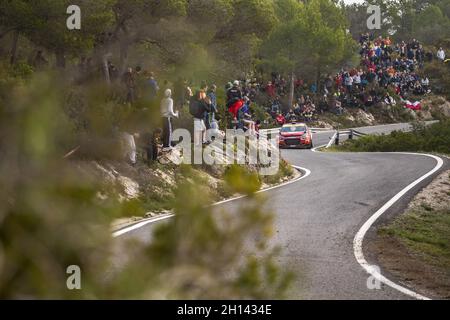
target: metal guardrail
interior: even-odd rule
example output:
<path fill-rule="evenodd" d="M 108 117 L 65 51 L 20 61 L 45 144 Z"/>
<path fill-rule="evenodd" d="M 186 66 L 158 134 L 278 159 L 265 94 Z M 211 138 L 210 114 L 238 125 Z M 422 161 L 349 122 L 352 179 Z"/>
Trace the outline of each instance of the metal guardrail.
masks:
<path fill-rule="evenodd" d="M 357 131 L 353 129 L 352 130 L 353 134 L 356 136 L 360 136 L 360 137 L 364 136 L 368 135 L 359 131 Z"/>
<path fill-rule="evenodd" d="M 281 128 L 275 128 L 271 129 L 262 129 L 261 128 L 260 133 L 265 133 L 267 134 L 279 132 Z"/>
<path fill-rule="evenodd" d="M 367 134 L 361 132 L 353 129 L 352 129 L 341 131 L 336 129 L 332 137 L 330 137 L 330 141 L 328 143 L 325 147 L 326 148 L 330 148 L 333 144 L 338 145 L 339 145 L 340 141 L 340 135 L 348 135 L 349 139 L 353 139 L 354 136 L 359 137 L 366 136 Z M 273 128 L 271 129 L 264 129 L 260 130 L 260 134 L 263 136 L 269 134 L 277 133 L 282 129 L 280 128 Z M 310 128 L 310 129 L 313 133 L 322 132 L 327 132 L 332 131 L 332 130 L 325 128 Z"/>
<path fill-rule="evenodd" d="M 282 129 L 280 128 L 273 128 L 271 129 L 262 129 L 261 128 L 260 133 L 267 133 L 267 134 L 279 132 Z M 314 133 L 320 132 L 324 132 L 333 131 L 333 129 L 323 128 L 310 128 L 310 130 Z"/>
<path fill-rule="evenodd" d="M 330 148 L 333 144 L 338 145 L 340 144 L 340 135 L 348 135 L 349 140 L 352 140 L 354 136 L 359 137 L 366 136 L 367 134 L 361 132 L 353 129 L 348 129 L 350 130 L 346 130 L 342 131 L 336 130 L 334 134 L 330 139 L 329 143 L 327 144 L 325 148 Z"/>

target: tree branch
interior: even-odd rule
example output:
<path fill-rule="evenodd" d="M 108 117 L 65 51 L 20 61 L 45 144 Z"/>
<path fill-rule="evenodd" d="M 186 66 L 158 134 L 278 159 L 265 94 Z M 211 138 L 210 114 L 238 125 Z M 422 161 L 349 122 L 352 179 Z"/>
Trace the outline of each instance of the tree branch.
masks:
<path fill-rule="evenodd" d="M 143 38 L 136 37 L 136 42 L 145 42 L 154 45 L 160 49 L 162 51 L 166 53 L 166 57 L 168 61 L 173 63 L 177 62 L 175 59 L 171 58 L 171 52 L 159 42 L 158 41 L 153 39 Z"/>

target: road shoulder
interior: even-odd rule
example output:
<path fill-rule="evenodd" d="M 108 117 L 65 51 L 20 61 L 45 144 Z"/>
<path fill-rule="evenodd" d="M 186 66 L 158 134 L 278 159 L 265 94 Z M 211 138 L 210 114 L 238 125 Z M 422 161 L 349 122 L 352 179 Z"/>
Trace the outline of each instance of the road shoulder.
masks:
<path fill-rule="evenodd" d="M 116 219 L 112 222 L 111 227 L 111 231 L 115 234 L 120 233 L 120 231 L 141 223 L 152 223 L 158 221 L 167 219 L 173 217 L 173 213 L 171 210 L 167 210 L 162 213 L 154 213 L 148 212 L 144 217 L 137 216 L 125 218 Z M 285 173 L 281 176 L 279 178 L 277 182 L 269 183 L 271 182 L 262 183 L 261 188 L 257 193 L 268 191 L 275 188 L 281 187 L 287 184 L 295 182 L 299 180 L 307 174 L 301 169 L 294 166 L 288 165 L 292 170 L 289 174 Z M 211 205 L 215 205 L 235 200 L 236 200 L 245 196 L 238 194 L 234 194 Z"/>
<path fill-rule="evenodd" d="M 433 180 L 430 184 L 417 194 L 403 213 L 392 220 L 379 226 L 376 235 L 368 243 L 367 249 L 376 260 L 385 272 L 389 273 L 393 279 L 425 295 L 441 299 L 450 299 L 450 170 L 446 170 Z"/>

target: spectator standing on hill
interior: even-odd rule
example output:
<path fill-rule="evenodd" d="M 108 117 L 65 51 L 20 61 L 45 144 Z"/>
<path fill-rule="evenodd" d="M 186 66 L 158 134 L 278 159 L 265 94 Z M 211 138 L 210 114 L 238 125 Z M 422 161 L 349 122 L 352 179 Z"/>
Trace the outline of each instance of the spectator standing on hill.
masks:
<path fill-rule="evenodd" d="M 142 71 L 142 67 L 141 66 L 137 66 L 136 65 L 134 73 L 135 72 L 136 89 L 135 94 L 137 99 L 143 98 L 142 97 L 142 89 L 145 85 L 146 78 L 145 74 L 146 73 Z"/>
<path fill-rule="evenodd" d="M 190 100 L 193 95 L 193 93 L 190 82 L 186 81 L 185 80 L 184 93 L 185 105 L 186 103 L 188 104 Z"/>
<path fill-rule="evenodd" d="M 421 80 L 421 84 L 426 92 L 429 92 L 429 81 L 428 77 L 425 77 L 425 78 Z"/>
<path fill-rule="evenodd" d="M 413 49 L 411 48 L 410 47 L 407 53 L 407 58 L 410 60 L 414 60 L 415 56 L 415 53 Z"/>
<path fill-rule="evenodd" d="M 271 81 L 269 81 L 266 87 L 266 92 L 267 94 L 270 98 L 274 98 L 276 94 L 276 92 L 275 87 Z"/>
<path fill-rule="evenodd" d="M 118 81 L 119 76 L 119 72 L 115 65 L 110 61 L 108 61 L 107 64 L 109 76 L 112 83 L 116 82 L 117 79 Z"/>
<path fill-rule="evenodd" d="M 134 134 L 133 135 L 127 132 L 122 132 L 121 135 L 121 149 L 126 160 L 133 166 L 136 164 L 137 160 L 137 151 Z"/>
<path fill-rule="evenodd" d="M 210 111 L 206 111 L 205 114 L 205 125 L 207 130 L 211 128 L 211 123 L 215 121 L 215 115 L 217 112 L 217 101 L 216 94 L 217 86 L 213 83 L 209 88 L 207 94 L 207 98 L 209 98 L 210 106 Z"/>
<path fill-rule="evenodd" d="M 302 94 L 298 100 L 300 108 L 304 108 L 302 107 L 304 106 L 306 101 L 305 100 L 304 94 L 303 96 Z"/>
<path fill-rule="evenodd" d="M 132 68 L 128 68 L 126 72 L 124 74 L 122 78 L 122 82 L 125 84 L 127 92 L 126 98 L 126 102 L 129 103 L 133 103 L 135 100 L 136 79 Z"/>
<path fill-rule="evenodd" d="M 293 106 L 293 110 L 295 115 L 298 116 L 301 114 L 301 109 L 300 105 L 298 101 L 296 101 Z"/>
<path fill-rule="evenodd" d="M 153 72 L 150 72 L 149 78 L 147 82 L 148 84 L 148 89 L 149 91 L 148 96 L 150 101 L 154 101 L 157 97 L 157 96 L 159 89 L 160 89 L 156 80 Z"/>
<path fill-rule="evenodd" d="M 173 100 L 171 97 L 172 93 L 170 89 L 166 89 L 164 95 L 166 96 L 161 100 L 160 109 L 163 122 L 163 148 L 165 152 L 171 149 L 172 127 L 172 117 L 178 117 L 178 112 L 174 112 L 173 107 Z"/>
<path fill-rule="evenodd" d="M 188 84 L 187 80 L 185 79 L 179 78 L 175 85 L 175 95 L 176 93 L 175 104 L 176 108 L 180 109 L 181 110 L 183 109 L 187 102 L 189 102 L 190 98 L 192 95 L 192 91 Z"/>
<path fill-rule="evenodd" d="M 156 128 L 152 133 L 147 135 L 145 138 L 145 147 L 147 154 L 147 162 L 149 165 L 152 161 L 156 161 L 160 152 L 161 146 L 162 148 L 161 139 L 162 132 L 161 128 Z"/>
<path fill-rule="evenodd" d="M 421 64 L 424 62 L 425 54 L 424 50 L 423 49 L 422 45 L 419 45 L 418 49 L 416 50 L 415 57 L 418 63 Z"/>
<path fill-rule="evenodd" d="M 399 47 L 399 51 L 400 55 L 402 58 L 406 56 L 407 48 L 407 47 L 404 41 L 403 40 Z"/>
<path fill-rule="evenodd" d="M 276 115 L 276 114 L 280 113 L 281 109 L 281 103 L 279 99 L 279 97 L 276 97 L 274 101 L 272 102 L 271 109 L 272 116 Z"/>
<path fill-rule="evenodd" d="M 442 47 L 440 47 L 437 53 L 437 57 L 440 61 L 444 62 L 446 57 L 445 52 Z"/>
<path fill-rule="evenodd" d="M 353 84 L 353 79 L 347 72 L 344 77 L 344 83 L 346 87 L 348 93 L 350 93 L 352 92 Z"/>
<path fill-rule="evenodd" d="M 353 85 L 357 88 L 359 89 L 361 86 L 361 77 L 359 73 L 357 71 L 353 77 Z"/>
<path fill-rule="evenodd" d="M 248 95 L 251 101 L 255 101 L 257 96 L 257 84 L 251 84 L 250 90 L 249 91 L 249 95 Z"/>
<path fill-rule="evenodd" d="M 189 110 L 194 119 L 194 145 L 199 146 L 206 143 L 206 127 L 204 121 L 206 111 L 207 112 L 211 112 L 211 103 L 210 99 L 207 95 L 208 88 L 206 82 L 202 82 L 200 90 L 192 97 L 190 101 Z"/>
<path fill-rule="evenodd" d="M 233 84 L 232 88 L 229 89 L 227 93 L 227 106 L 229 111 L 232 115 L 233 117 L 233 121 L 235 121 L 239 120 L 238 118 L 238 114 L 239 110 L 243 105 L 243 97 L 242 92 L 239 86 L 239 81 L 235 80 Z"/>

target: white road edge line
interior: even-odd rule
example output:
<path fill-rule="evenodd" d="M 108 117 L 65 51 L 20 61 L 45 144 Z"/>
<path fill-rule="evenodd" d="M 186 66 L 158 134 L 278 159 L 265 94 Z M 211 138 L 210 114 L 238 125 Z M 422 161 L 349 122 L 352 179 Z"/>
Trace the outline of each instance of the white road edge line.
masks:
<path fill-rule="evenodd" d="M 380 216 L 384 213 L 409 191 L 421 182 L 435 173 L 443 166 L 443 160 L 439 157 L 433 155 L 416 153 L 408 153 L 398 152 L 393 154 L 418 155 L 429 157 L 435 159 L 437 162 L 436 166 L 430 171 L 410 184 L 398 193 L 371 216 L 363 225 L 355 236 L 353 243 L 354 255 L 357 261 L 366 271 L 368 273 L 376 279 L 390 287 L 416 299 L 425 300 L 430 300 L 430 298 L 426 297 L 393 282 L 382 275 L 371 265 L 366 261 L 363 252 L 363 248 L 362 248 L 365 235 Z"/>
<path fill-rule="evenodd" d="M 313 148 L 313 149 L 310 150 L 313 152 L 320 152 L 319 149 L 326 148 L 328 148 L 332 144 L 336 137 L 337 133 L 337 131 L 333 131 L 334 133 L 334 134 L 330 139 L 330 141 L 326 144 L 321 145 Z"/>
<path fill-rule="evenodd" d="M 116 231 L 111 234 L 115 238 L 132 231 L 141 228 L 146 225 L 155 223 L 164 220 L 174 217 L 174 214 L 169 214 L 164 216 L 156 218 L 150 218 Z M 309 169 L 293 165 L 291 166 L 304 173 L 302 176 L 290 181 L 274 186 L 257 191 L 256 193 L 261 193 L 286 186 L 295 183 L 308 177 L 312 173 Z M 216 206 L 241 199 L 248 196 L 242 195 L 244 196 L 239 196 L 214 203 L 212 206 Z"/>
<path fill-rule="evenodd" d="M 319 149 L 321 149 L 327 146 L 327 144 L 323 144 L 325 145 L 321 145 L 316 147 L 310 150 L 313 152 L 320 152 Z"/>
<path fill-rule="evenodd" d="M 439 170 L 443 165 L 443 160 L 439 157 L 433 155 L 416 153 L 394 152 L 393 154 L 418 155 L 430 157 L 437 161 L 435 168 L 413 182 L 397 194 L 371 216 L 363 225 L 355 236 L 353 243 L 354 255 L 357 261 L 366 271 L 368 273 L 376 279 L 394 289 L 404 294 L 420 300 L 431 300 L 431 299 L 395 283 L 382 275 L 371 265 L 366 261 L 363 252 L 362 246 L 365 235 L 378 218 L 409 191 L 421 182 Z M 147 220 L 119 230 L 113 233 L 113 237 L 118 237 L 124 234 L 142 227 L 148 224 L 157 223 L 155 222 L 172 218 L 175 214 L 170 214 L 166 216 Z M 311 170 L 302 167 L 291 165 L 295 168 L 305 172 L 305 174 L 294 180 L 256 192 L 258 193 L 265 192 L 294 183 L 306 178 L 311 174 Z M 245 195 L 218 202 L 212 205 L 215 206 L 247 197 Z M 313 152 L 318 152 L 317 149 L 323 148 L 325 145 L 312 149 Z"/>
<path fill-rule="evenodd" d="M 118 237 L 133 230 L 138 229 L 148 224 L 154 223 L 160 221 L 168 219 L 174 216 L 174 214 L 169 214 L 161 217 L 155 218 L 149 218 L 125 228 L 121 229 L 118 230 L 112 233 L 113 237 Z"/>
<path fill-rule="evenodd" d="M 391 154 L 419 155 L 429 157 L 435 159 L 437 162 L 436 166 L 426 174 L 416 180 L 402 190 L 391 199 L 370 217 L 363 225 L 355 236 L 353 243 L 354 255 L 357 261 L 366 271 L 368 273 L 376 279 L 394 289 L 399 291 L 404 294 L 420 300 L 431 300 L 431 299 L 395 283 L 382 275 L 377 271 L 378 269 L 368 263 L 365 259 L 362 247 L 365 235 L 378 218 L 409 191 L 421 182 L 439 170 L 440 170 L 443 165 L 443 160 L 439 157 L 433 155 L 417 153 L 395 152 Z M 319 149 L 326 147 L 330 144 L 335 137 L 333 137 L 327 145 L 318 146 L 310 151 L 319 152 Z"/>

